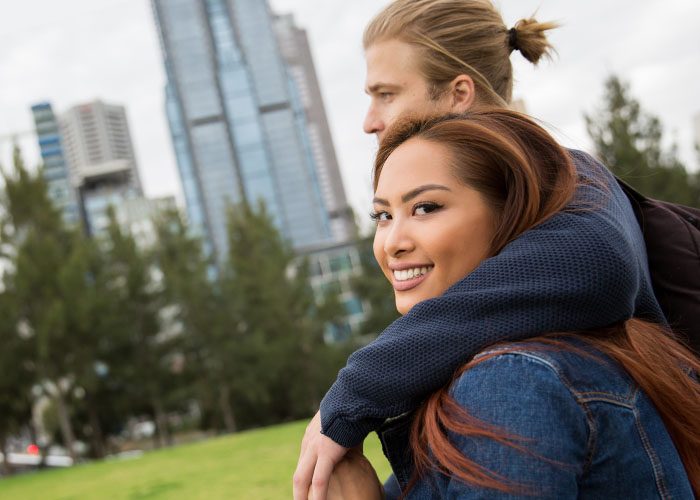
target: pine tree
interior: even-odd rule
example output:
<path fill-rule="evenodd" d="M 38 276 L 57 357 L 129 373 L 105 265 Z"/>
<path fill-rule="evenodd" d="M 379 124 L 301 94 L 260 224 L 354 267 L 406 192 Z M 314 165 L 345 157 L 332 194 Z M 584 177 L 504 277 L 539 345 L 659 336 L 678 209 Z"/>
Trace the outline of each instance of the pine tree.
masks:
<path fill-rule="evenodd" d="M 597 154 L 603 163 L 614 173 L 644 194 L 648 196 L 691 206 L 700 206 L 700 178 L 688 173 L 678 158 L 675 146 L 665 150 L 662 144 L 663 132 L 661 123 L 658 118 L 645 112 L 638 101 L 630 96 L 629 86 L 615 76 L 611 76 L 605 83 L 605 94 L 602 106 L 593 114 L 585 116 L 588 132 L 594 143 Z"/>
<path fill-rule="evenodd" d="M 73 459 L 77 458 L 74 451 L 75 434 L 71 422 L 70 391 L 73 387 L 77 360 L 74 353 L 82 347 L 82 340 L 71 331 L 65 297 L 73 291 L 66 287 L 67 267 L 74 250 L 75 232 L 64 227 L 60 214 L 48 197 L 46 184 L 40 171 L 32 174 L 25 167 L 18 148 L 14 151 L 14 171 L 10 174 L 4 174 L 5 187 L 3 200 L 4 212 L 0 234 L 2 238 L 3 254 L 8 260 L 4 280 L 5 288 L 14 296 L 18 323 L 23 325 L 24 336 L 31 339 L 30 362 L 34 364 L 37 379 L 56 406 L 63 441 Z"/>
<path fill-rule="evenodd" d="M 231 393 L 229 365 L 232 361 L 231 344 L 227 339 L 235 320 L 223 304 L 213 264 L 205 254 L 201 240 L 191 234 L 177 211 L 164 213 L 157 223 L 158 243 L 155 250 L 156 263 L 162 274 L 163 298 L 174 313 L 174 318 L 180 325 L 183 331 L 182 346 L 186 361 L 186 371 L 190 374 L 195 395 L 206 413 L 216 415 L 215 419 L 227 432 L 234 432 L 237 428 Z"/>
<path fill-rule="evenodd" d="M 5 474 L 11 474 L 13 470 L 7 458 L 7 439 L 22 428 L 31 418 L 31 387 L 35 381 L 35 372 L 30 353 L 30 340 L 20 333 L 23 329 L 19 328 L 16 316 L 16 305 L 11 292 L 6 290 L 0 294 L 0 316 L 2 320 L 0 324 L 0 365 L 2 369 L 0 376 L 0 452 L 3 456 L 3 467 Z"/>
<path fill-rule="evenodd" d="M 254 209 L 245 202 L 230 208 L 229 216 L 229 250 L 228 259 L 222 273 L 222 288 L 229 310 L 235 312 L 236 323 L 231 323 L 230 334 L 231 343 L 233 393 L 238 395 L 239 407 L 246 409 L 252 424 L 269 423 L 308 415 L 317 408 L 320 398 L 339 366 L 339 360 L 333 349 L 326 346 L 323 341 L 324 326 L 340 309 L 329 301 L 324 305 L 316 304 L 308 279 L 308 271 L 304 262 L 297 259 L 289 244 L 283 239 L 262 203 Z M 332 366 L 328 366 L 327 360 L 333 360 Z"/>
<path fill-rule="evenodd" d="M 123 346 L 125 356 L 121 364 L 115 367 L 129 395 L 137 405 L 141 404 L 148 407 L 155 420 L 158 440 L 156 444 L 162 446 L 170 444 L 171 440 L 166 414 L 170 402 L 169 395 L 175 384 L 173 365 L 178 353 L 179 338 L 161 330 L 160 313 L 163 304 L 160 287 L 155 282 L 155 268 L 149 255 L 137 246 L 135 239 L 130 233 L 121 229 L 116 219 L 114 212 L 111 208 L 108 212 L 109 223 L 104 241 L 112 301 L 117 309 L 120 322 L 119 329 L 123 336 L 119 343 Z"/>

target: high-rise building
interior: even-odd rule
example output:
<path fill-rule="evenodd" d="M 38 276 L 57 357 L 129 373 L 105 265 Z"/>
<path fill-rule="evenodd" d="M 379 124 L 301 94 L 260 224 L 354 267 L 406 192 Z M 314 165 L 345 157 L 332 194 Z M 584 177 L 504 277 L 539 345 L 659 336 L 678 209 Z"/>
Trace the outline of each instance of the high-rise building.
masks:
<path fill-rule="evenodd" d="M 295 25 L 293 15 L 287 14 L 274 17 L 274 26 L 280 48 L 290 74 L 295 82 L 306 117 L 309 140 L 316 165 L 323 198 L 331 218 L 331 229 L 336 241 L 349 241 L 355 233 L 355 224 L 352 211 L 347 200 L 327 119 L 320 87 L 315 68 L 306 31 Z"/>
<path fill-rule="evenodd" d="M 74 187 L 72 183 L 69 168 L 65 156 L 59 125 L 50 103 L 46 102 L 34 104 L 31 109 L 35 124 L 37 137 L 43 164 L 43 173 L 48 185 L 48 194 L 56 206 L 61 210 L 64 220 L 71 225 L 80 222 L 80 210 Z"/>
<path fill-rule="evenodd" d="M 315 122 L 306 113 L 298 84 L 292 76 L 293 68 L 285 59 L 275 29 L 275 22 L 266 0 L 151 0 L 159 32 L 167 77 L 166 107 L 190 222 L 221 260 L 227 254 L 226 213 L 228 205 L 245 199 L 252 204 L 262 200 L 283 235 L 298 249 L 344 240 L 342 225 L 331 223 L 335 216 L 343 216 L 344 194 L 335 203 L 332 192 L 343 184 L 329 154 L 315 151 L 314 140 L 324 141 L 323 130 L 313 138 L 308 125 Z"/>
<path fill-rule="evenodd" d="M 74 178 L 80 180 L 104 169 L 106 164 L 113 162 L 121 162 L 129 169 L 129 183 L 140 193 L 141 188 L 135 156 L 124 106 L 104 103 L 101 99 L 74 106 L 60 115 L 60 123 L 66 157 Z"/>
<path fill-rule="evenodd" d="M 68 163 L 73 181 L 77 187 L 89 234 L 96 234 L 102 231 L 108 224 L 107 210 L 110 205 L 117 205 L 127 200 L 142 196 L 142 191 L 124 106 L 108 104 L 97 100 L 92 102 L 74 106 L 60 116 L 60 128 L 63 139 L 65 156 Z"/>

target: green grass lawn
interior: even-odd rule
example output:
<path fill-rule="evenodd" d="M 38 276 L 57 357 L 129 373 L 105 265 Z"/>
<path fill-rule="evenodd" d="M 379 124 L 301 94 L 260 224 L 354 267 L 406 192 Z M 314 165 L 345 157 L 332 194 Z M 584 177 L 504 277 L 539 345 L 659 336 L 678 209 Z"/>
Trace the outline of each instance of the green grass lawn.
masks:
<path fill-rule="evenodd" d="M 32 473 L 0 480 L 0 499 L 168 499 L 172 498 L 195 499 L 291 499 L 291 480 L 306 422 L 296 422 L 209 440 L 203 442 L 154 451 L 137 458 L 122 460 L 111 460 L 78 466 L 73 468 Z M 380 478 L 384 480 L 390 473 L 389 465 L 383 456 L 377 436 L 372 434 L 365 443 L 365 453 L 376 468 Z"/>

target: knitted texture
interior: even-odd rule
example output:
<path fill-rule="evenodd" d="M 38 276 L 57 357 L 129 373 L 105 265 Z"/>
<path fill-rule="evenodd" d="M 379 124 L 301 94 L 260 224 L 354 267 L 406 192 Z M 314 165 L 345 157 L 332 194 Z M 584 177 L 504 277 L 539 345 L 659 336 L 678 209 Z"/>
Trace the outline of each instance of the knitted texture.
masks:
<path fill-rule="evenodd" d="M 408 313 L 391 324 L 376 340 L 352 354 L 321 403 L 322 433 L 345 447 L 355 446 L 387 419 L 415 409 L 426 396 L 448 383 L 456 369 L 490 344 L 506 340 L 519 340 L 550 332 L 561 332 L 603 327 L 636 316 L 656 321 L 665 321 L 652 291 L 643 239 L 629 202 L 607 169 L 584 152 L 570 151 L 581 182 L 571 207 L 525 233 L 440 296 L 417 304 Z"/>

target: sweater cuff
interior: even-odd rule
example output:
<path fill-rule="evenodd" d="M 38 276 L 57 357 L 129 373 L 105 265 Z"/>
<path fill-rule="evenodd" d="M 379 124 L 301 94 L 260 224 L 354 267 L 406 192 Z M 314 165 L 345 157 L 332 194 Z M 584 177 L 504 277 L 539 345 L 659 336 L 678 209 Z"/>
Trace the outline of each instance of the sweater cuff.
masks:
<path fill-rule="evenodd" d="M 337 417 L 328 424 L 324 423 L 322 417 L 322 428 L 321 432 L 338 444 L 346 448 L 352 448 L 362 443 L 369 433 L 376 429 L 382 422 L 378 419 L 371 419 L 363 421 L 350 421 Z"/>

